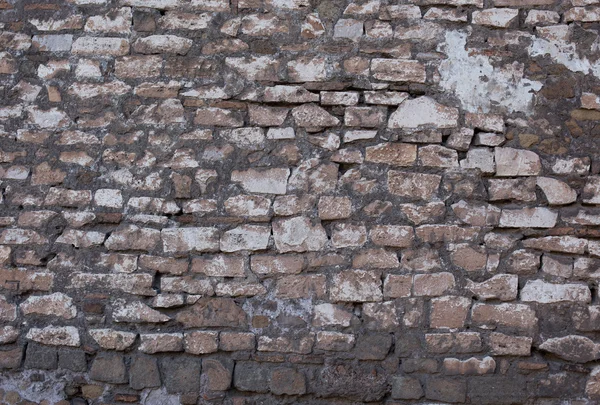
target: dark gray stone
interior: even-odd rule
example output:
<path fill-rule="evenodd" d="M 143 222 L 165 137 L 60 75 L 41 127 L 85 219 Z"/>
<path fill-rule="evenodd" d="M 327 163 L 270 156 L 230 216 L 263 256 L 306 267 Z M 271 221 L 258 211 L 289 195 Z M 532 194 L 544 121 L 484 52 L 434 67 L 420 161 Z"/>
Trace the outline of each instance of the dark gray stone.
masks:
<path fill-rule="evenodd" d="M 291 368 L 283 367 L 273 370 L 270 381 L 270 388 L 272 393 L 276 395 L 302 395 L 306 393 L 306 379 L 303 373 Z"/>
<path fill-rule="evenodd" d="M 484 405 L 484 404 L 505 405 L 520 404 L 524 403 L 528 395 L 528 390 L 525 378 L 503 377 L 491 376 L 487 378 L 473 378 L 469 380 L 469 395 L 471 402 Z M 553 381 L 548 384 L 544 384 L 543 389 L 540 389 L 540 396 L 549 397 L 559 397 L 566 394 L 568 397 L 577 391 L 565 392 L 561 392 L 554 389 L 554 386 L 560 386 L 557 381 Z"/>
<path fill-rule="evenodd" d="M 14 348 L 16 349 L 8 350 L 4 351 L 0 350 L 0 369 L 12 369 L 17 368 L 20 366 L 23 353 L 22 348 Z"/>
<path fill-rule="evenodd" d="M 354 350 L 357 358 L 361 360 L 381 360 L 385 359 L 392 345 L 392 336 L 389 334 L 369 333 L 359 337 Z"/>
<path fill-rule="evenodd" d="M 127 375 L 125 365 L 122 356 L 115 354 L 99 354 L 94 360 L 90 372 L 90 378 L 97 381 L 119 384 L 123 383 L 127 383 Z"/>
<path fill-rule="evenodd" d="M 87 363 L 86 359 L 85 352 L 79 350 L 65 349 L 63 348 L 58 350 L 58 364 L 59 368 L 66 369 L 77 372 L 85 372 L 87 369 Z"/>
<path fill-rule="evenodd" d="M 58 360 L 56 348 L 41 345 L 33 343 L 29 343 L 27 346 L 24 367 L 26 368 L 50 370 L 57 368 Z"/>
<path fill-rule="evenodd" d="M 204 358 L 202 361 L 202 376 L 201 376 L 203 387 L 210 391 L 226 391 L 231 387 L 232 379 L 232 375 L 234 367 L 234 363 L 231 359 L 223 358 Z"/>
<path fill-rule="evenodd" d="M 138 390 L 153 387 L 159 387 L 161 384 L 160 375 L 157 360 L 154 358 L 146 356 L 141 356 L 139 357 L 134 357 L 131 362 L 129 373 L 130 380 L 129 381 L 131 388 Z"/>
<path fill-rule="evenodd" d="M 160 363 L 161 373 L 165 387 L 169 393 L 194 393 L 200 391 L 200 382 L 201 360 L 192 358 L 179 358 L 172 357 L 168 358 L 163 358 Z"/>
<path fill-rule="evenodd" d="M 314 380 L 309 380 L 311 384 L 309 388 L 308 392 L 315 392 L 317 396 L 328 398 L 339 397 L 357 401 L 366 402 L 380 401 L 389 391 L 389 385 L 386 373 L 384 369 L 368 363 L 357 364 L 344 362 L 328 365 L 322 368 Z"/>
<path fill-rule="evenodd" d="M 395 376 L 392 380 L 392 398 L 397 399 L 420 399 L 424 394 L 421 384 L 419 380 L 415 378 L 404 376 Z"/>
<path fill-rule="evenodd" d="M 466 381 L 462 380 L 438 378 L 431 378 L 427 381 L 425 397 L 430 400 L 435 400 L 443 402 L 456 403 L 461 403 L 465 401 L 466 397 Z"/>
<path fill-rule="evenodd" d="M 252 362 L 239 362 L 235 365 L 234 374 L 234 387 L 241 391 L 248 391 L 252 392 L 265 393 L 269 391 L 270 376 L 271 372 L 270 367 L 264 364 Z"/>

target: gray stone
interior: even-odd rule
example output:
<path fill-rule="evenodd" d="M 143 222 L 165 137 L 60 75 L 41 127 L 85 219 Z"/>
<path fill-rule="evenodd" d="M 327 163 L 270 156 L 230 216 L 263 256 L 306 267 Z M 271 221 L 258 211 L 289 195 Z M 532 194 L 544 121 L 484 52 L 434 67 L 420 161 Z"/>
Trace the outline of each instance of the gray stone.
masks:
<path fill-rule="evenodd" d="M 226 358 L 211 358 L 207 359 L 205 358 L 202 362 L 202 374 L 201 378 L 203 387 L 210 391 L 226 391 L 231 387 L 234 364 L 233 360 Z"/>
<path fill-rule="evenodd" d="M 130 387 L 136 390 L 153 387 L 159 387 L 161 384 L 160 375 L 157 361 L 155 358 L 147 356 L 140 356 L 132 358 L 129 372 L 130 376 L 129 383 Z"/>
<path fill-rule="evenodd" d="M 173 394 L 180 393 L 196 393 L 200 391 L 200 380 L 201 364 L 200 359 L 192 358 L 169 357 L 161 359 L 160 364 L 163 378 L 163 382 L 168 392 Z"/>
<path fill-rule="evenodd" d="M 392 380 L 392 398 L 397 399 L 420 399 L 424 394 L 423 389 L 419 380 L 415 378 L 404 376 L 395 376 Z"/>
<path fill-rule="evenodd" d="M 238 362 L 235 367 L 234 374 L 234 387 L 241 391 L 247 391 L 261 393 L 265 393 L 269 391 L 269 388 L 271 372 L 270 367 L 262 363 L 246 362 Z"/>
<path fill-rule="evenodd" d="M 379 368 L 372 363 L 366 362 L 356 364 L 347 362 L 335 362 L 330 365 L 323 366 L 316 376 L 313 387 L 309 388 L 309 392 L 318 392 L 320 397 L 329 398 L 342 398 L 361 402 L 379 402 L 389 391 L 389 385 L 387 381 L 387 377 L 383 370 Z"/>
<path fill-rule="evenodd" d="M 427 399 L 444 402 L 457 403 L 461 403 L 465 401 L 466 397 L 466 389 L 467 391 L 466 380 L 438 378 L 432 378 L 427 381 L 425 395 Z"/>
<path fill-rule="evenodd" d="M 392 338 L 390 334 L 369 333 L 358 337 L 354 351 L 357 358 L 361 360 L 383 360 L 387 356 L 392 344 Z"/>
<path fill-rule="evenodd" d="M 90 372 L 90 379 L 98 381 L 119 384 L 127 382 L 127 374 L 123 358 L 119 355 L 113 354 L 99 354 L 94 360 Z"/>
<path fill-rule="evenodd" d="M 487 405 L 499 405 L 520 404 L 525 402 L 528 396 L 528 388 L 526 384 L 526 380 L 522 377 L 507 377 L 496 376 L 489 378 L 474 378 L 469 381 L 469 397 L 472 403 Z M 546 393 L 548 387 L 545 387 Z"/>
<path fill-rule="evenodd" d="M 58 363 L 57 348 L 45 346 L 33 343 L 27 345 L 24 367 L 27 368 L 51 370 L 56 368 Z"/>
<path fill-rule="evenodd" d="M 87 362 L 85 352 L 81 350 L 76 350 L 70 349 L 62 348 L 58 350 L 58 367 L 63 369 L 67 369 L 76 372 L 85 372 L 87 369 Z"/>

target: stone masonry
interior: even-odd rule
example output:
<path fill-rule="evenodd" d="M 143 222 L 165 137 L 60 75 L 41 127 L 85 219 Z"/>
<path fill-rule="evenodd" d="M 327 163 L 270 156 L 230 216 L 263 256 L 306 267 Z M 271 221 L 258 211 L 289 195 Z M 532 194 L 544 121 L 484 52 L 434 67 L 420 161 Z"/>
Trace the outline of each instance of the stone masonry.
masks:
<path fill-rule="evenodd" d="M 0 404 L 44 405 L 354 404 L 600 405 L 600 0 L 0 0 Z"/>

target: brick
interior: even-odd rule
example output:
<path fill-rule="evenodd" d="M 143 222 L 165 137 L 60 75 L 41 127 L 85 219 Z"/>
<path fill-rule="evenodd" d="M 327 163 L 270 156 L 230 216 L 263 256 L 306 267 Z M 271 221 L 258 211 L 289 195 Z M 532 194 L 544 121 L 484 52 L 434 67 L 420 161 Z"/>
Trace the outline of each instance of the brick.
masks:
<path fill-rule="evenodd" d="M 551 228 L 555 226 L 557 220 L 558 214 L 555 212 L 546 208 L 540 207 L 534 208 L 527 208 L 508 210 L 510 209 L 503 209 L 500 217 L 499 226 L 507 228 L 515 227 L 522 228 L 526 227 L 539 228 Z"/>
<path fill-rule="evenodd" d="M 279 78 L 277 72 L 279 68 L 280 61 L 274 58 L 266 56 L 260 56 L 256 57 L 252 56 L 250 57 L 231 57 L 225 58 L 225 64 L 238 72 L 243 77 L 248 80 L 269 81 L 278 81 Z"/>
<path fill-rule="evenodd" d="M 452 273 L 444 272 L 431 274 L 420 274 L 414 276 L 413 287 L 413 292 L 414 296 L 440 296 L 447 292 L 455 287 L 455 279 Z"/>
<path fill-rule="evenodd" d="M 192 306 L 178 313 L 175 319 L 187 328 L 198 327 L 232 327 L 230 328 L 242 327 L 246 325 L 246 313 L 231 298 L 202 298 Z"/>
<path fill-rule="evenodd" d="M 539 156 L 535 153 L 530 151 L 511 148 L 497 147 L 495 148 L 496 176 L 534 176 L 540 174 L 541 170 L 541 164 Z"/>
<path fill-rule="evenodd" d="M 352 202 L 350 198 L 346 197 L 336 197 L 324 196 L 319 199 L 318 206 L 319 216 L 322 220 L 326 220 L 343 219 L 350 217 L 352 213 Z"/>
<path fill-rule="evenodd" d="M 111 250 L 136 250 L 153 251 L 157 246 L 160 241 L 160 232 L 150 228 L 141 228 L 135 225 L 130 225 L 112 232 L 112 233 L 104 243 L 107 248 Z"/>
<path fill-rule="evenodd" d="M 383 249 L 366 249 L 355 255 L 352 261 L 352 265 L 354 268 L 375 269 L 398 268 L 400 265 L 397 254 Z"/>
<path fill-rule="evenodd" d="M 495 325 L 525 332 L 532 332 L 537 328 L 538 320 L 536 313 L 528 304 L 512 304 L 506 303 L 497 305 L 485 304 L 474 304 L 472 309 L 471 320 L 474 325 Z"/>
<path fill-rule="evenodd" d="M 428 351 L 434 353 L 465 353 L 480 352 L 482 349 L 482 342 L 480 334 L 475 332 L 460 332 L 456 333 L 430 333 L 425 335 L 425 343 Z"/>
<path fill-rule="evenodd" d="M 161 323 L 169 321 L 170 317 L 158 311 L 151 308 L 145 304 L 139 301 L 135 301 L 128 303 L 123 300 L 117 300 L 114 302 L 113 315 L 114 322 L 141 323 Z"/>
<path fill-rule="evenodd" d="M 244 269 L 244 258 L 221 255 L 210 258 L 193 258 L 191 270 L 193 272 L 202 273 L 208 276 L 219 277 L 244 277 L 245 272 Z"/>
<path fill-rule="evenodd" d="M 366 227 L 362 225 L 356 225 L 345 223 L 339 223 L 334 226 L 331 239 L 333 246 L 337 248 L 352 247 L 359 247 L 365 244 L 367 237 Z"/>
<path fill-rule="evenodd" d="M 198 252 L 208 252 L 217 251 L 219 248 L 218 230 L 213 228 L 194 227 L 190 228 L 163 229 L 161 232 L 161 238 L 163 242 L 164 251 L 168 253 L 193 251 Z"/>
<path fill-rule="evenodd" d="M 256 274 L 263 275 L 286 274 L 297 274 L 301 272 L 305 265 L 305 261 L 303 257 L 299 255 L 280 255 L 276 256 L 258 255 L 251 255 L 251 270 Z"/>
<path fill-rule="evenodd" d="M 129 53 L 130 46 L 128 40 L 119 38 L 86 37 L 80 37 L 74 41 L 71 50 L 72 54 L 85 55 L 95 55 L 118 56 L 123 56 Z"/>
<path fill-rule="evenodd" d="M 161 53 L 185 55 L 188 52 L 192 45 L 193 41 L 187 38 L 180 37 L 173 35 L 151 35 L 151 36 L 140 38 L 134 43 L 133 47 L 135 52 L 145 54 L 156 54 Z"/>
<path fill-rule="evenodd" d="M 517 299 L 518 287 L 518 275 L 500 274 L 492 277 L 484 281 L 478 283 L 471 280 L 467 280 L 466 288 L 475 294 L 480 299 L 486 300 L 497 299 L 504 301 L 511 301 Z"/>
<path fill-rule="evenodd" d="M 287 180 L 290 173 L 288 169 L 271 169 L 260 171 L 252 169 L 245 171 L 234 171 L 231 176 L 231 180 L 234 182 L 239 182 L 244 189 L 250 192 L 265 194 L 285 194 L 287 190 Z"/>
<path fill-rule="evenodd" d="M 309 297 L 321 298 L 326 296 L 326 280 L 325 275 L 289 275 L 278 279 L 275 286 L 275 294 L 277 297 L 290 299 L 311 298 Z"/>
<path fill-rule="evenodd" d="M 330 296 L 333 301 L 362 302 L 377 301 L 381 301 L 383 296 L 381 288 L 381 280 L 375 272 L 360 270 L 349 270 L 336 274 L 333 278 L 333 282 L 330 291 Z"/>
<path fill-rule="evenodd" d="M 493 8 L 481 11 L 475 11 L 473 14 L 473 23 L 475 24 L 488 26 L 500 28 L 507 28 L 517 19 L 518 15 L 518 9 L 505 9 Z"/>
<path fill-rule="evenodd" d="M 588 241 L 585 239 L 568 236 L 547 236 L 549 237 L 533 238 L 527 239 L 523 241 L 523 246 L 529 248 L 545 251 L 565 253 L 584 254 L 585 251 L 588 245 Z"/>
<path fill-rule="evenodd" d="M 315 349 L 321 350 L 334 351 L 347 351 L 351 350 L 354 345 L 354 335 L 350 334 L 346 334 L 337 332 L 329 332 L 323 331 L 317 333 Z"/>
<path fill-rule="evenodd" d="M 311 352 L 314 344 L 315 337 L 313 333 L 310 333 L 306 335 L 297 336 L 293 338 L 281 337 L 272 338 L 267 336 L 259 336 L 257 344 L 257 351 L 273 352 L 292 353 L 307 354 Z"/>
<path fill-rule="evenodd" d="M 80 339 L 78 329 L 72 326 L 65 326 L 63 327 L 50 325 L 43 328 L 31 328 L 27 333 L 26 338 L 33 341 L 47 345 L 58 346 L 69 346 L 78 347 L 80 344 Z"/>
<path fill-rule="evenodd" d="M 493 374 L 496 368 L 496 361 L 491 357 L 487 356 L 480 360 L 474 357 L 472 357 L 466 360 L 461 360 L 454 358 L 448 358 L 444 359 L 443 364 L 444 373 L 447 375 L 476 375 Z"/>
<path fill-rule="evenodd" d="M 88 331 L 91 336 L 102 349 L 123 351 L 130 347 L 134 342 L 138 334 L 110 329 L 92 329 Z"/>
<path fill-rule="evenodd" d="M 366 149 L 365 161 L 370 162 L 387 164 L 395 166 L 411 166 L 416 162 L 417 154 L 417 149 L 416 145 L 401 143 L 386 143 L 373 146 L 368 146 Z"/>
<path fill-rule="evenodd" d="M 494 332 L 488 336 L 488 343 L 490 347 L 490 354 L 500 356 L 504 355 L 513 356 L 529 356 L 531 351 L 532 342 L 532 338 L 521 336 L 512 336 Z"/>
<path fill-rule="evenodd" d="M 271 233 L 270 227 L 258 225 L 242 225 L 226 232 L 221 236 L 220 247 L 221 251 L 228 252 L 234 252 L 246 250 L 252 251 L 265 250 L 268 245 Z"/>
<path fill-rule="evenodd" d="M 5 296 L 0 296 L 0 320 L 3 321 L 10 322 L 16 320 L 17 316 L 17 305 L 8 302 Z"/>
<path fill-rule="evenodd" d="M 559 180 L 547 177 L 541 177 L 537 177 L 537 186 L 541 188 L 547 199 L 550 205 L 565 205 L 573 203 L 577 200 L 577 192 L 570 187 L 565 183 Z"/>
<path fill-rule="evenodd" d="M 470 204 L 462 200 L 451 206 L 453 212 L 463 223 L 474 226 L 490 226 L 497 225 L 499 221 L 501 210 L 493 205 L 489 204 Z"/>
<path fill-rule="evenodd" d="M 443 296 L 445 297 L 435 298 L 431 300 L 430 328 L 446 328 L 448 329 L 459 328 L 463 328 L 471 305 L 471 300 L 467 298 L 463 297 Z"/>
<path fill-rule="evenodd" d="M 390 170 L 388 173 L 388 188 L 391 193 L 403 197 L 420 200 L 431 200 L 437 193 L 441 180 L 441 176 L 432 174 L 405 172 Z"/>
<path fill-rule="evenodd" d="M 586 7 L 573 7 L 565 12 L 564 17 L 565 21 L 570 22 L 570 21 L 593 22 L 600 20 L 600 8 L 596 7 L 584 8 Z"/>
<path fill-rule="evenodd" d="M 566 302 L 574 302 L 587 303 L 591 302 L 591 294 L 587 285 L 579 284 L 558 284 L 548 283 L 541 280 L 529 280 L 521 290 L 521 300 L 525 302 L 536 302 L 545 304 L 549 303 Z"/>
<path fill-rule="evenodd" d="M 399 327 L 399 319 L 398 312 L 396 308 L 396 303 L 393 301 L 384 301 L 386 302 L 367 303 L 363 304 L 363 308 L 362 317 L 366 328 L 370 330 L 385 331 L 392 331 Z"/>
<path fill-rule="evenodd" d="M 518 179 L 490 179 L 488 185 L 489 200 L 492 201 L 511 200 L 515 200 L 527 202 L 533 202 L 537 200 L 536 191 L 536 178 L 520 178 Z"/>
<path fill-rule="evenodd" d="M 141 343 L 137 349 L 145 353 L 152 354 L 162 352 L 174 352 L 183 351 L 183 334 L 179 333 L 151 333 L 149 334 L 140 334 Z"/>
<path fill-rule="evenodd" d="M 403 298 L 411 296 L 413 277 L 410 275 L 398 275 L 390 274 L 386 276 L 384 282 L 383 293 L 385 298 Z"/>
<path fill-rule="evenodd" d="M 387 107 L 348 107 L 345 109 L 344 120 L 344 125 L 348 127 L 376 128 L 381 126 L 385 121 L 387 117 Z"/>
<path fill-rule="evenodd" d="M 12 326 L 2 326 L 4 327 L 0 327 L 0 344 L 6 344 L 15 342 L 19 336 L 19 330 L 16 328 Z"/>
<path fill-rule="evenodd" d="M 388 124 L 388 128 L 401 128 L 414 129 L 427 126 L 435 128 L 453 128 L 457 126 L 458 114 L 458 109 L 445 106 L 428 97 L 423 96 L 415 99 L 404 101 L 399 107 L 397 111 L 390 116 Z"/>
<path fill-rule="evenodd" d="M 340 123 L 339 119 L 335 117 L 322 108 L 314 104 L 304 104 L 301 106 L 293 108 L 291 113 L 297 125 L 301 127 L 329 127 L 336 126 Z"/>
<path fill-rule="evenodd" d="M 221 332 L 219 338 L 219 349 L 226 351 L 233 351 L 254 350 L 256 345 L 255 340 L 255 336 L 253 333 L 235 332 Z"/>
<path fill-rule="evenodd" d="M 412 82 L 424 83 L 426 78 L 426 73 L 424 65 L 417 61 L 409 60 L 379 59 L 372 59 L 371 64 L 371 73 L 375 79 L 387 81 Z"/>
<path fill-rule="evenodd" d="M 339 19 L 334 28 L 334 38 L 345 38 L 353 40 L 358 40 L 362 36 L 363 32 L 363 24 L 361 21 L 352 19 Z"/>
<path fill-rule="evenodd" d="M 351 321 L 353 318 L 352 314 L 335 305 L 326 303 L 324 304 L 319 304 L 314 306 L 314 311 L 313 326 L 341 326 L 345 327 L 350 326 Z"/>
<path fill-rule="evenodd" d="M 320 250 L 327 242 L 327 236 L 323 227 L 319 224 L 313 225 L 309 219 L 305 217 L 295 217 L 293 218 L 277 221 L 273 223 L 273 236 L 276 248 L 280 253 L 314 251 Z"/>
<path fill-rule="evenodd" d="M 54 315 L 66 319 L 71 319 L 75 317 L 77 313 L 72 298 L 62 293 L 53 293 L 53 294 L 42 296 L 31 296 L 20 305 L 21 312 L 25 315 L 29 315 L 33 314 L 50 316 Z"/>

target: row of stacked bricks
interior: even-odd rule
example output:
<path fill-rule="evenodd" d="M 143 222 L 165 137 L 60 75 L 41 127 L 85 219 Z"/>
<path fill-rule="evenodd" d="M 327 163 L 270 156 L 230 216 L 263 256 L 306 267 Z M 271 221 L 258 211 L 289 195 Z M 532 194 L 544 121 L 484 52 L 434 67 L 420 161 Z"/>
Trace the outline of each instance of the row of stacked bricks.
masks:
<path fill-rule="evenodd" d="M 600 277 L 600 125 L 600 0 L 0 0 L 0 404 L 78 405 L 139 403 L 148 405 L 205 404 L 467 404 L 592 405 L 600 401 L 600 309 L 597 282 Z"/>

